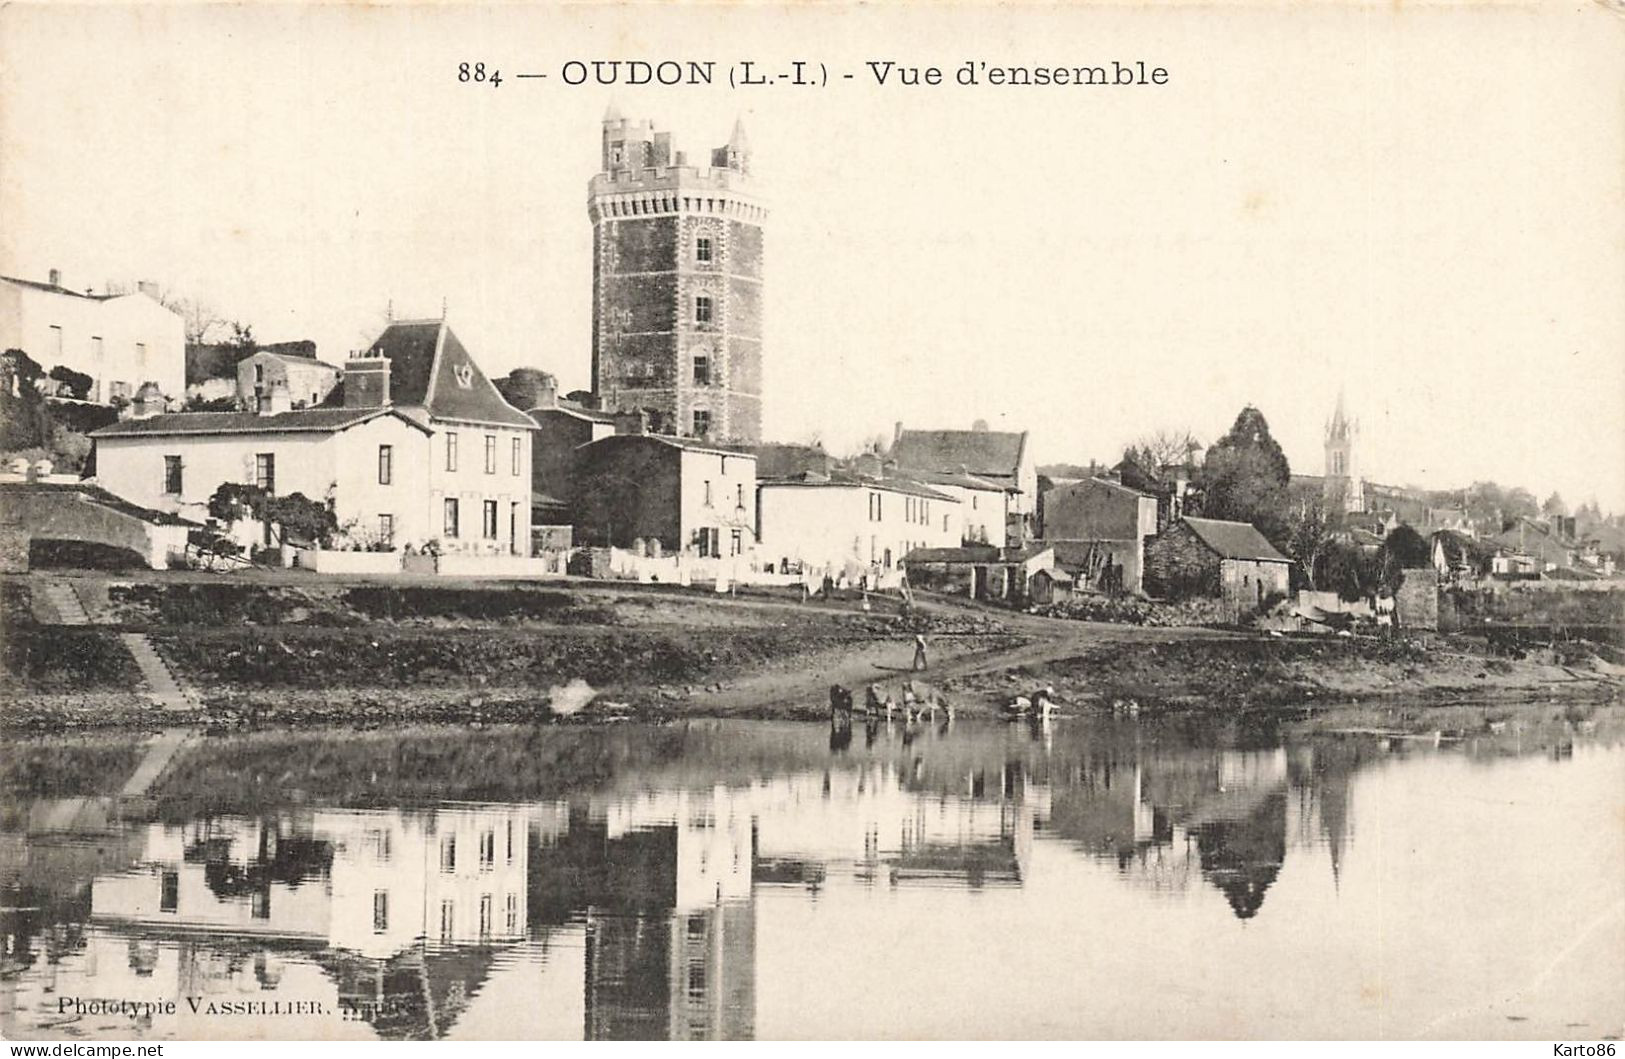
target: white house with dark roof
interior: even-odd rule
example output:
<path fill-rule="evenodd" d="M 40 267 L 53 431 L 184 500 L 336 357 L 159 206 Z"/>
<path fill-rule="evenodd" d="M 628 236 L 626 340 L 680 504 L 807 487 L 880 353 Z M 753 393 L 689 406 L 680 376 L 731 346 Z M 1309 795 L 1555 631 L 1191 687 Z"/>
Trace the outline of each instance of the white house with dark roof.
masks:
<path fill-rule="evenodd" d="M 330 502 L 341 527 L 349 524 L 365 536 L 400 542 L 424 539 L 430 535 L 427 460 L 429 428 L 390 408 L 273 410 L 267 401 L 263 412 L 170 413 L 121 421 L 94 432 L 96 483 L 134 504 L 205 522 L 208 500 L 223 482 L 256 484 L 279 496 L 298 492 L 318 502 Z"/>
<path fill-rule="evenodd" d="M 897 424 L 890 457 L 901 470 L 966 475 L 1000 484 L 1008 491 L 1010 514 L 1026 517 L 1035 513 L 1037 497 L 1037 472 L 1028 441 L 1028 432 L 989 431 L 984 423 L 978 421 L 971 430 L 927 430 L 905 429 L 901 423 Z"/>
<path fill-rule="evenodd" d="M 349 409 L 392 408 L 425 428 L 430 436 L 429 450 L 421 456 L 427 468 L 428 539 L 435 540 L 442 551 L 481 554 L 529 555 L 532 484 L 532 436 L 536 422 L 506 402 L 444 320 L 392 321 L 366 352 L 347 361 L 343 378 L 328 402 Z"/>
<path fill-rule="evenodd" d="M 810 472 L 758 482 L 758 499 L 762 544 L 758 554 L 779 568 L 798 567 L 820 577 L 873 575 L 884 585 L 896 582 L 904 557 L 916 550 L 959 546 L 963 535 L 961 502 L 949 494 L 904 477 L 873 478 L 840 472 L 827 476 Z"/>
<path fill-rule="evenodd" d="M 182 318 L 159 303 L 150 284 L 127 294 L 94 293 L 64 287 L 58 270 L 52 270 L 47 282 L 0 276 L 0 350 L 19 348 L 47 370 L 59 365 L 92 377 L 89 400 L 99 403 L 131 399 L 144 382 L 153 382 L 172 400 L 185 395 L 185 338 Z"/>
<path fill-rule="evenodd" d="M 280 496 L 296 492 L 331 504 L 342 529 L 351 537 L 420 547 L 434 540 L 442 552 L 489 556 L 530 554 L 532 420 L 505 402 L 443 320 L 392 322 L 364 354 L 349 361 L 344 378 L 320 408 L 293 409 L 289 386 L 274 380 L 260 397 L 257 411 L 165 414 L 132 418 L 94 432 L 97 483 L 141 506 L 202 517 L 208 499 L 223 482 L 257 484 Z"/>

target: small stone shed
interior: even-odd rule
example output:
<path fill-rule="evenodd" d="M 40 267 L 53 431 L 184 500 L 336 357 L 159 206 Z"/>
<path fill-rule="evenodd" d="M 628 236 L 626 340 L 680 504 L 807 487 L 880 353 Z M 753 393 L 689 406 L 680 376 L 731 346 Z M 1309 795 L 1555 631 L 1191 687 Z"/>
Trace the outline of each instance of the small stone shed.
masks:
<path fill-rule="evenodd" d="M 1289 593 L 1291 563 L 1252 524 L 1186 516 L 1146 545 L 1146 584 L 1151 594 L 1164 598 L 1186 598 L 1197 596 L 1224 599 L 1238 618 L 1265 608 Z"/>

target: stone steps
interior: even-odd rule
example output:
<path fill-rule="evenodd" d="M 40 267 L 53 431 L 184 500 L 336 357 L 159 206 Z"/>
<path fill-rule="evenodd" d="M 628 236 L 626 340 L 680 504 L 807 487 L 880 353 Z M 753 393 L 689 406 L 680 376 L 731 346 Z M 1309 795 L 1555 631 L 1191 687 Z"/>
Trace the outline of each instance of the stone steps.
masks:
<path fill-rule="evenodd" d="M 176 679 L 146 634 L 125 632 L 118 635 L 140 670 L 145 687 L 145 694 L 154 705 L 166 709 L 194 710 L 201 706 L 196 694 L 186 688 Z"/>
<path fill-rule="evenodd" d="M 60 580 L 49 580 L 44 582 L 42 588 L 45 602 L 55 618 L 54 624 L 69 625 L 85 625 L 90 623 L 90 618 L 81 603 L 71 584 Z"/>
<path fill-rule="evenodd" d="M 183 747 L 198 738 L 196 734 L 183 729 L 172 729 L 163 732 L 149 744 L 145 755 L 120 792 L 120 799 L 143 797 L 148 793 Z"/>

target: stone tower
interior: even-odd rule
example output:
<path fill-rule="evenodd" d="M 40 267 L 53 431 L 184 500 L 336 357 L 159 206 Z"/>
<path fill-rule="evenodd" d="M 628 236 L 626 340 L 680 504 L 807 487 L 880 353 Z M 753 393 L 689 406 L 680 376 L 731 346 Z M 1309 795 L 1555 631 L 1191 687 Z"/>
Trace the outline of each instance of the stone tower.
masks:
<path fill-rule="evenodd" d="M 627 120 L 612 105 L 603 118 L 601 170 L 589 184 L 589 214 L 594 227 L 593 390 L 603 410 L 646 413 L 650 431 L 667 434 L 755 444 L 761 437 L 763 224 L 766 217 L 750 176 L 750 148 L 742 122 L 736 122 L 728 142 L 710 152 L 709 165 L 694 165 L 674 147 L 670 132 L 657 131 L 651 122 Z"/>
<path fill-rule="evenodd" d="M 1324 446 L 1325 456 L 1324 486 L 1327 512 L 1331 515 L 1343 515 L 1365 510 L 1363 482 L 1359 475 L 1355 459 L 1355 446 L 1359 433 L 1359 423 L 1346 415 L 1344 396 L 1340 389 L 1333 415 L 1326 425 Z"/>

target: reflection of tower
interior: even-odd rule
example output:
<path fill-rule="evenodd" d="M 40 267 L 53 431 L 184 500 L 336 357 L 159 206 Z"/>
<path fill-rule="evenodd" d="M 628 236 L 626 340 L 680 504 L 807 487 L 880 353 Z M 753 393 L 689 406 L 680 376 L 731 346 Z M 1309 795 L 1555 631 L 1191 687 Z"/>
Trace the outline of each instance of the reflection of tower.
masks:
<path fill-rule="evenodd" d="M 709 166 L 693 166 L 673 144 L 670 132 L 656 131 L 651 122 L 626 120 L 611 106 L 602 124 L 602 169 L 589 184 L 589 212 L 594 228 L 593 390 L 606 411 L 648 411 L 651 428 L 660 433 L 755 442 L 761 438 L 762 224 L 767 214 L 755 197 L 750 175 L 750 148 L 742 123 L 737 123 L 727 144 L 712 151 Z"/>
<path fill-rule="evenodd" d="M 1327 513 L 1334 516 L 1363 511 L 1366 507 L 1362 483 L 1355 460 L 1355 445 L 1359 432 L 1358 421 L 1349 419 L 1345 411 L 1343 394 L 1340 390 L 1334 412 L 1325 429 L 1325 467 L 1324 488 Z"/>
<path fill-rule="evenodd" d="M 754 1037 L 755 991 L 755 901 L 727 901 L 699 911 L 675 912 L 671 921 L 672 943 L 670 978 L 670 1040 L 748 1040 Z"/>

